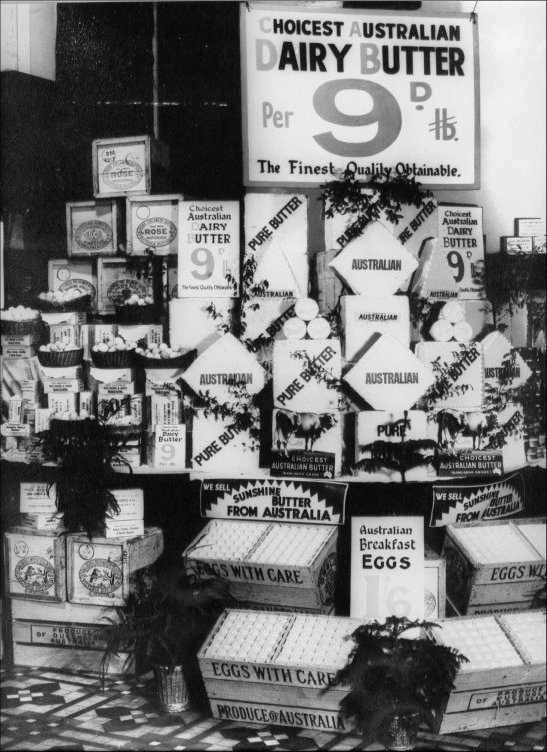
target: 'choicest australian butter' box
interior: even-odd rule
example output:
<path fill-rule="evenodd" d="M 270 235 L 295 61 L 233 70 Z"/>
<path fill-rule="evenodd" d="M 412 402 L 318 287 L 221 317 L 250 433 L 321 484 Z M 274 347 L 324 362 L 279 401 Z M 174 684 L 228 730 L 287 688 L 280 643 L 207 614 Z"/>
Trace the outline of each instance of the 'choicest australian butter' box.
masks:
<path fill-rule="evenodd" d="M 86 605 L 123 606 L 130 591 L 130 575 L 154 563 L 163 553 L 163 533 L 158 527 L 145 528 L 144 535 L 114 541 L 108 538 L 88 538 L 84 535 L 75 534 L 67 536 L 66 542 L 68 602 Z"/>
<path fill-rule="evenodd" d="M 539 551 L 535 544 L 538 533 L 528 533 L 526 525 L 536 527 L 545 536 L 545 518 L 513 521 L 499 520 L 483 523 L 466 523 L 447 526 L 443 554 L 446 559 L 447 575 L 447 596 L 459 614 L 486 614 L 528 609 L 534 606 L 545 583 L 546 567 L 544 549 Z"/>
<path fill-rule="evenodd" d="M 112 255 L 116 254 L 121 236 L 120 230 L 121 220 L 119 209 L 115 200 L 72 202 L 66 203 L 67 245 L 68 257 L 81 256 Z"/>
<path fill-rule="evenodd" d="M 65 551 L 65 539 L 56 531 L 47 532 L 36 531 L 20 526 L 4 534 L 4 563 L 6 582 L 6 593 L 13 598 L 23 598 L 40 601 L 62 602 L 66 600 Z"/>
<path fill-rule="evenodd" d="M 98 674 L 101 669 L 101 663 L 106 645 L 104 630 L 114 623 L 118 623 L 120 618 L 116 609 L 99 606 L 83 606 L 66 602 L 60 603 L 45 603 L 13 599 L 11 603 L 12 621 L 11 625 L 14 665 L 19 666 L 49 668 L 57 670 L 67 669 Z M 112 657 L 107 670 L 108 674 L 133 674 L 135 667 L 128 652 L 123 651 Z"/>
<path fill-rule="evenodd" d="M 182 194 L 165 194 L 167 195 L 135 196 L 129 196 L 126 200 L 126 225 L 127 255 L 145 255 L 147 250 L 152 249 L 155 255 L 161 255 L 176 254 L 178 249 L 178 204 L 183 198 Z"/>
<path fill-rule="evenodd" d="M 324 525 L 236 521 L 232 520 L 212 520 L 183 553 L 187 570 L 205 578 L 214 574 L 229 583 L 230 592 L 235 599 L 248 605 L 264 606 L 313 611 L 317 613 L 328 613 L 332 610 L 334 599 L 337 530 L 336 526 Z"/>

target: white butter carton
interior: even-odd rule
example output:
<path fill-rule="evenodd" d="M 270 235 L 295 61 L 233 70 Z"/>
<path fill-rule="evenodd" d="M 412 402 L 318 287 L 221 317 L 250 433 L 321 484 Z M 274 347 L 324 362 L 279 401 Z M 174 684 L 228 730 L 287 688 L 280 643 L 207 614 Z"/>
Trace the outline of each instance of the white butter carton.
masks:
<path fill-rule="evenodd" d="M 236 475 L 257 473 L 259 466 L 259 460 L 260 448 L 258 439 L 253 437 L 247 429 L 241 429 L 235 425 L 233 419 L 229 415 L 226 419 L 218 418 L 211 414 L 206 415 L 204 410 L 196 410 L 192 423 L 191 466 L 193 470 L 214 473 L 225 473 L 231 476 Z M 254 411 L 255 420 L 257 429 L 259 424 L 259 416 L 258 411 Z"/>
<path fill-rule="evenodd" d="M 7 437 L 26 438 L 31 435 L 31 427 L 28 423 L 4 422 L 0 427 L 0 435 Z"/>
<path fill-rule="evenodd" d="M 169 341 L 172 347 L 180 347 L 194 349 L 200 354 L 227 331 L 231 331 L 233 322 L 232 317 L 235 302 L 235 298 L 216 298 L 173 298 L 169 303 Z"/>
<path fill-rule="evenodd" d="M 68 378 L 52 379 L 45 378 L 43 382 L 44 393 L 47 394 L 54 393 L 58 394 L 75 392 L 76 394 L 84 390 L 84 383 L 82 379 L 72 379 Z"/>
<path fill-rule="evenodd" d="M 344 353 L 346 361 L 355 362 L 380 334 L 389 333 L 398 340 L 407 348 L 410 344 L 410 333 L 409 302 L 408 297 L 403 295 L 380 297 L 375 297 L 360 295 L 342 296 L 341 307 L 342 325 L 344 333 Z"/>
<path fill-rule="evenodd" d="M 65 413 L 75 412 L 77 408 L 77 398 L 78 396 L 76 392 L 60 393 L 51 392 L 47 394 L 47 406 L 51 416 L 55 416 Z"/>
<path fill-rule="evenodd" d="M 177 253 L 178 245 L 178 202 L 183 199 L 183 194 L 163 194 L 165 195 L 135 196 L 127 196 L 126 201 L 126 229 L 127 255 L 145 255 L 147 249 L 153 249 L 155 255 L 160 256 Z"/>
<path fill-rule="evenodd" d="M 546 231 L 545 220 L 541 218 L 515 218 L 514 225 L 515 235 L 521 237 L 530 237 L 544 235 Z"/>
<path fill-rule="evenodd" d="M 178 278 L 178 293 L 180 297 L 194 297 L 201 298 L 207 295 L 218 297 L 237 297 L 239 293 L 240 230 L 239 211 L 239 201 L 180 201 L 178 205 L 179 211 Z"/>
<path fill-rule="evenodd" d="M 64 530 L 64 513 L 22 513 L 20 516 L 20 524 L 24 527 L 33 530 L 39 531 Z"/>
<path fill-rule="evenodd" d="M 50 429 L 51 412 L 49 408 L 35 408 L 35 432 L 37 434 Z"/>
<path fill-rule="evenodd" d="M 483 384 L 483 357 L 482 344 L 477 342 L 466 343 L 448 342 L 418 342 L 415 349 L 416 357 L 432 369 L 435 379 L 431 394 L 435 409 L 446 408 L 462 408 L 475 407 L 482 404 L 484 391 Z"/>
<path fill-rule="evenodd" d="M 144 518 L 144 493 L 142 489 L 138 488 L 130 488 L 128 489 L 111 489 L 110 492 L 115 497 L 119 507 L 119 513 L 111 513 L 110 518 L 106 521 L 115 520 L 135 520 Z"/>
<path fill-rule="evenodd" d="M 122 519 L 107 519 L 105 526 L 105 538 L 109 539 L 114 538 L 118 539 L 122 538 L 127 539 L 144 535 L 144 519 L 138 519 L 130 520 Z"/>
<path fill-rule="evenodd" d="M 274 406 L 296 412 L 306 412 L 321 413 L 336 412 L 339 408 L 340 395 L 339 386 L 341 374 L 341 355 L 339 339 L 328 339 L 326 340 L 279 340 L 274 343 L 273 358 L 273 386 Z"/>
<path fill-rule="evenodd" d="M 131 415 L 131 398 L 135 393 L 135 382 L 110 382 L 112 383 L 99 384 L 97 395 L 97 412 L 99 419 L 110 422 L 115 422 Z"/>
<path fill-rule="evenodd" d="M 343 378 L 354 390 L 362 398 L 375 410 L 389 410 L 402 411 L 411 409 L 435 381 L 433 372 L 428 364 L 423 364 L 410 350 L 389 334 L 382 334 L 367 350 Z"/>
<path fill-rule="evenodd" d="M 180 396 L 175 393 L 168 393 L 166 394 L 153 394 L 150 396 L 149 421 L 149 426 L 152 430 L 158 425 L 167 425 L 171 426 L 180 424 L 181 420 L 182 406 L 182 401 Z"/>
<path fill-rule="evenodd" d="M 152 280 L 143 276 L 139 278 L 136 271 L 130 268 L 128 262 L 123 258 L 97 258 L 98 313 L 103 315 L 115 313 L 115 306 L 121 304 L 130 294 L 136 294 L 140 297 L 153 297 L 153 287 Z"/>
<path fill-rule="evenodd" d="M 2 347 L 2 352 L 3 358 L 13 360 L 28 359 L 33 358 L 36 354 L 36 346 L 32 345 L 26 346 L 9 344 Z"/>
<path fill-rule="evenodd" d="M 258 286 L 267 279 L 268 287 L 260 291 L 248 290 L 251 294 L 263 297 L 308 297 L 309 270 L 307 251 L 308 244 L 307 199 L 304 195 L 285 193 L 248 193 L 245 197 L 245 257 L 255 253 L 257 263 L 253 284 Z"/>
<path fill-rule="evenodd" d="M 340 253 L 330 262 L 331 266 L 354 293 L 381 296 L 394 294 L 408 280 L 418 265 L 415 259 L 381 222 L 376 221 L 368 224 L 362 234 L 348 243 Z"/>
<path fill-rule="evenodd" d="M 275 339 L 284 338 L 283 331 L 283 324 L 290 318 L 295 316 L 294 306 L 295 298 L 274 298 L 270 299 L 258 298 L 251 298 L 243 303 L 242 316 L 242 322 L 245 326 L 241 339 L 249 351 L 254 353 L 258 351 L 261 340 L 268 341 Z"/>
<path fill-rule="evenodd" d="M 215 342 L 192 363 L 182 376 L 184 380 L 199 396 L 210 396 L 222 403 L 238 401 L 243 396 L 249 397 L 258 393 L 263 389 L 266 379 L 266 373 L 256 360 L 248 351 L 243 344 L 230 333 L 226 333 L 223 337 Z"/>
<path fill-rule="evenodd" d="M 22 482 L 20 485 L 20 512 L 23 513 L 33 514 L 37 513 L 42 514 L 51 514 L 56 513 L 57 509 L 56 504 L 56 488 L 55 484 L 50 485 L 46 483 L 36 482 Z"/>
<path fill-rule="evenodd" d="M 166 425 L 160 424 L 156 424 L 150 435 L 147 451 L 147 464 L 151 467 L 167 470 L 183 470 L 187 467 L 186 460 L 186 424 L 180 424 Z"/>
<path fill-rule="evenodd" d="M 175 394 L 182 397 L 182 381 L 184 369 L 177 367 L 173 368 L 145 368 L 145 396 L 158 395 Z"/>
<path fill-rule="evenodd" d="M 65 292 L 69 290 L 76 290 L 82 294 L 91 296 L 91 306 L 92 310 L 96 310 L 97 304 L 97 277 L 94 272 L 92 260 L 84 259 L 51 259 L 48 263 L 48 290 L 54 292 Z"/>

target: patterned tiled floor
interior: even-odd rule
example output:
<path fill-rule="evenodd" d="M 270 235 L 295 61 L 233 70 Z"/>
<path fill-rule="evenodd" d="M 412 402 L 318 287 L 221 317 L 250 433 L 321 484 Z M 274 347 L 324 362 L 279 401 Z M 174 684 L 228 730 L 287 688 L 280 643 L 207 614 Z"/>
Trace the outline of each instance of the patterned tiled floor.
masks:
<path fill-rule="evenodd" d="M 96 678 L 42 669 L 24 669 L 8 673 L 1 671 L 2 686 L 1 693 L 2 750 L 52 751 L 63 750 L 101 751 L 112 750 L 186 750 L 212 752 L 231 750 L 258 750 L 302 752 L 360 750 L 365 749 L 359 736 L 333 734 L 272 726 L 254 727 L 217 720 L 191 710 L 176 716 L 162 714 L 156 706 L 152 679 L 111 681 L 102 692 Z M 544 722 L 463 734 L 436 736 L 420 731 L 416 750 L 490 750 L 498 752 L 540 752 L 546 750 L 546 730 Z M 368 750 L 382 750 L 381 745 L 371 745 Z"/>

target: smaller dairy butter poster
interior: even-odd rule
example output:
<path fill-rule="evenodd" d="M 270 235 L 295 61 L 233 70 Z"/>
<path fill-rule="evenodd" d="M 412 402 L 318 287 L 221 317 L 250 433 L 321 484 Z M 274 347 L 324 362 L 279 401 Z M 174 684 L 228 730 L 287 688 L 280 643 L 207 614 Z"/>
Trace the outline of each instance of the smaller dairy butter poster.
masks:
<path fill-rule="evenodd" d="M 218 297 L 229 298 L 238 296 L 239 280 L 239 203 L 235 201 L 179 201 L 178 287 L 178 297 Z"/>

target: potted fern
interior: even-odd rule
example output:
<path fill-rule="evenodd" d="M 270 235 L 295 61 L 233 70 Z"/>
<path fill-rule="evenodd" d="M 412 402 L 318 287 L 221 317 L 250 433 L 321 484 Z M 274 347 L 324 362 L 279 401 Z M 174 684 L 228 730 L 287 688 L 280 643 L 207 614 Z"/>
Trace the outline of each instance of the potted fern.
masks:
<path fill-rule="evenodd" d="M 220 614 L 232 601 L 226 583 L 214 577 L 201 580 L 177 567 L 161 571 L 153 569 L 137 579 L 125 606 L 118 609 L 118 620 L 109 620 L 110 624 L 102 633 L 106 642 L 101 664 L 101 676 L 103 687 L 111 658 L 122 653 L 128 653 L 124 670 L 131 661 L 137 675 L 153 669 L 159 703 L 163 712 L 177 714 L 189 708 L 190 704 L 202 704 L 206 697 L 197 658 L 197 652 Z"/>
<path fill-rule="evenodd" d="M 330 686 L 345 685 L 350 689 L 340 703 L 340 712 L 343 718 L 353 723 L 364 736 L 364 747 L 377 740 L 391 750 L 410 750 L 415 745 L 419 724 L 424 723 L 433 731 L 447 703 L 458 668 L 468 659 L 453 648 L 437 643 L 427 637 L 425 630 L 440 627 L 435 623 L 392 616 L 381 622 L 375 621 L 360 626 L 351 634 L 354 644 L 345 666 L 335 674 Z"/>

